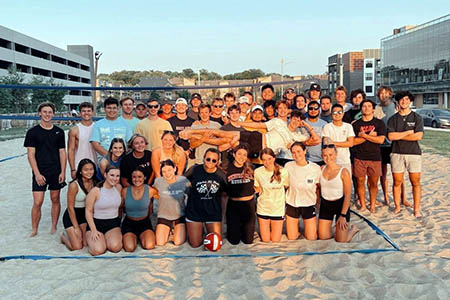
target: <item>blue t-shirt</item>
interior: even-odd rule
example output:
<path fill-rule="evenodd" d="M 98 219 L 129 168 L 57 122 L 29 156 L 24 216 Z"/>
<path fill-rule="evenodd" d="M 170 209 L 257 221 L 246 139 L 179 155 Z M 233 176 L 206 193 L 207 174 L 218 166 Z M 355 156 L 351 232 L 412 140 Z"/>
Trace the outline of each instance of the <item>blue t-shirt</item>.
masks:
<path fill-rule="evenodd" d="M 132 131 L 133 134 L 135 131 L 136 126 L 140 120 L 138 118 L 134 117 L 131 120 L 125 119 L 121 116 L 118 118 L 126 122 L 130 127 Z"/>
<path fill-rule="evenodd" d="M 123 139 L 126 144 L 133 134 L 131 129 L 127 122 L 120 118 L 116 118 L 118 119 L 112 120 L 102 119 L 96 122 L 95 122 L 90 139 L 90 142 L 99 142 L 102 147 L 107 150 L 109 149 L 111 142 L 114 138 L 119 138 Z"/>
<path fill-rule="evenodd" d="M 313 146 L 307 146 L 307 153 L 306 157 L 308 161 L 315 162 L 320 162 L 323 160 L 321 154 L 322 151 L 321 146 L 321 142 L 320 144 Z M 329 123 L 319 118 L 318 118 L 316 122 L 312 122 L 307 119 L 304 121 L 307 123 L 311 126 L 320 138 L 322 138 L 322 131 L 324 126 Z M 311 136 L 307 129 L 305 128 L 301 128 L 301 132 L 309 137 Z"/>

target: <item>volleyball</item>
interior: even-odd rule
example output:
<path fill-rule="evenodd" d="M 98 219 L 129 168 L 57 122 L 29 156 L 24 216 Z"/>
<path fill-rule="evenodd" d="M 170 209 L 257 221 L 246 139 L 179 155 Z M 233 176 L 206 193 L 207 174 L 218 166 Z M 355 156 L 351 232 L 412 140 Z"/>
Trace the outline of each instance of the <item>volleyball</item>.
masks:
<path fill-rule="evenodd" d="M 213 232 L 208 234 L 207 234 L 204 240 L 204 246 L 207 250 L 212 251 L 214 252 L 219 250 L 220 249 L 222 245 L 222 241 L 221 236 L 217 233 Z"/>

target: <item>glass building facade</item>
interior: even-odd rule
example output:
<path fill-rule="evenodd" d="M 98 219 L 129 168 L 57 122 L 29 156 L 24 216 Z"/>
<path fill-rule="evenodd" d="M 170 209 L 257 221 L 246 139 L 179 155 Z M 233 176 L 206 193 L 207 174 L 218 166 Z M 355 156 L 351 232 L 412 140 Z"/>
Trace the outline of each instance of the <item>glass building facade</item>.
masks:
<path fill-rule="evenodd" d="M 428 105 L 437 106 L 448 108 L 448 101 L 450 89 L 450 15 L 448 15 L 415 27 L 398 29 L 394 31 L 394 34 L 381 40 L 381 80 L 383 85 L 391 86 L 394 90 L 408 90 L 419 96 L 416 106 Z"/>

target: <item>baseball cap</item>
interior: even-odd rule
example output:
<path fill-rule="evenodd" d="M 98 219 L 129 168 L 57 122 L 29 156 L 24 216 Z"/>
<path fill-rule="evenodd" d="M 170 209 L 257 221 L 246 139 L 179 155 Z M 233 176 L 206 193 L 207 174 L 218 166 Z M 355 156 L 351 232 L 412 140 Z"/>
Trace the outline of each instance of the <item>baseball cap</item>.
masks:
<path fill-rule="evenodd" d="M 309 90 L 321 91 L 321 89 L 320 85 L 316 83 L 312 83 Z"/>
<path fill-rule="evenodd" d="M 183 104 L 187 105 L 187 102 L 185 98 L 178 98 L 175 103 L 175 105 L 180 104 L 180 103 Z"/>
<path fill-rule="evenodd" d="M 245 103 L 250 104 L 250 102 L 247 96 L 241 96 L 238 100 L 238 104 L 240 104 Z"/>
<path fill-rule="evenodd" d="M 137 102 L 136 107 L 141 106 L 147 107 L 145 106 L 147 105 L 142 102 Z"/>
<path fill-rule="evenodd" d="M 259 109 L 259 110 L 263 111 L 263 107 L 259 105 L 254 105 L 256 106 L 252 107 L 251 112 L 253 112 Z"/>
<path fill-rule="evenodd" d="M 167 104 L 172 105 L 171 101 L 167 98 L 164 98 L 161 102 L 161 106 L 166 105 Z"/>
<path fill-rule="evenodd" d="M 201 95 L 198 93 L 193 93 L 191 96 L 191 100 L 195 98 L 198 98 L 196 99 L 202 100 Z"/>

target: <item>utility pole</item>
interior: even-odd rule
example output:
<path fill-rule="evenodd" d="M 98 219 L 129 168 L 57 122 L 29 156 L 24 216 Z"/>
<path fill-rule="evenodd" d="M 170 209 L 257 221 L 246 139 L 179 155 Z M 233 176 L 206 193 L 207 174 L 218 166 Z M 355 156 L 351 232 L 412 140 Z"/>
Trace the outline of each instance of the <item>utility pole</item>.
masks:
<path fill-rule="evenodd" d="M 98 66 L 98 62 L 102 54 L 101 52 L 97 51 L 94 54 L 95 61 L 94 70 L 94 81 L 93 86 L 96 87 L 97 87 L 97 82 Z M 93 113 L 95 117 L 97 111 L 98 95 L 101 94 L 97 91 L 99 90 L 94 90 L 93 105 L 94 109 Z"/>

